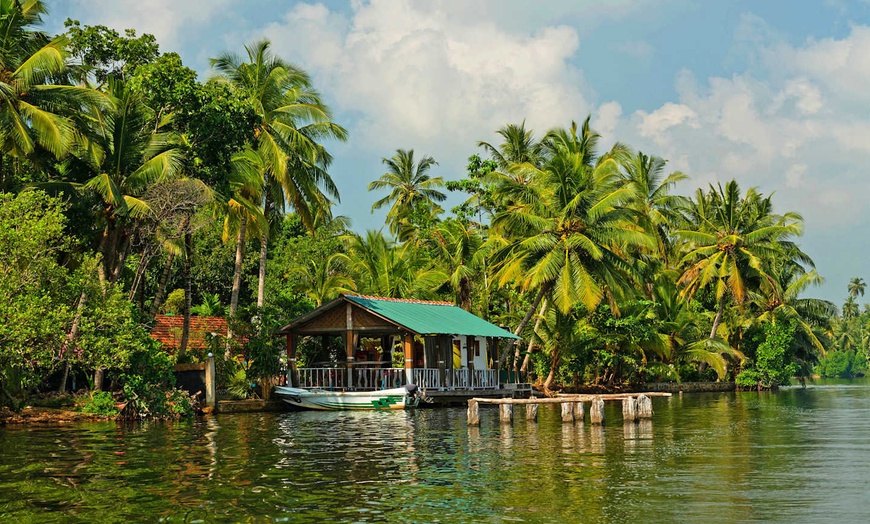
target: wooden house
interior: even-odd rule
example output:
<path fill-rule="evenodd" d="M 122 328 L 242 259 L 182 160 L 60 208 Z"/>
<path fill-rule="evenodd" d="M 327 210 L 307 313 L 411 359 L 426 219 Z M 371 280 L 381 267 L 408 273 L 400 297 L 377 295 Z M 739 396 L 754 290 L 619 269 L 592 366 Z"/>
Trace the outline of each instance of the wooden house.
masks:
<path fill-rule="evenodd" d="M 288 383 L 296 387 L 347 390 L 374 390 L 398 387 L 411 383 L 430 392 L 481 392 L 503 390 L 505 385 L 499 378 L 499 340 L 519 338 L 508 331 L 490 323 L 450 303 L 344 294 L 280 328 L 279 333 L 286 336 L 288 361 Z M 337 362 L 334 357 L 330 363 L 298 368 L 296 351 L 301 337 L 313 337 L 325 347 L 328 340 L 338 336 L 342 339 L 344 362 Z"/>

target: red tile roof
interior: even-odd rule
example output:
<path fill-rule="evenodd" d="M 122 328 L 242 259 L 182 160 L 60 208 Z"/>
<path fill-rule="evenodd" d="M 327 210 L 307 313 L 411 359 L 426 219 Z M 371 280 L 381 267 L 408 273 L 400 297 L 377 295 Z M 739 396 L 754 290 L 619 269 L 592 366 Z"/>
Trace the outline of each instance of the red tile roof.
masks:
<path fill-rule="evenodd" d="M 206 333 L 216 333 L 222 336 L 226 336 L 227 330 L 227 321 L 224 317 L 204 316 L 191 316 L 190 323 L 190 331 L 188 349 L 202 349 L 206 347 Z M 167 349 L 178 349 L 180 345 L 184 318 L 182 315 L 175 316 L 165 315 L 156 315 L 155 324 L 149 336 L 161 342 Z"/>
<path fill-rule="evenodd" d="M 398 302 L 421 304 L 443 305 L 450 306 L 455 306 L 455 304 L 451 302 L 439 301 L 432 301 L 413 299 L 392 298 L 354 294 L 345 294 L 346 296 L 357 297 L 368 299 L 383 301 Z"/>

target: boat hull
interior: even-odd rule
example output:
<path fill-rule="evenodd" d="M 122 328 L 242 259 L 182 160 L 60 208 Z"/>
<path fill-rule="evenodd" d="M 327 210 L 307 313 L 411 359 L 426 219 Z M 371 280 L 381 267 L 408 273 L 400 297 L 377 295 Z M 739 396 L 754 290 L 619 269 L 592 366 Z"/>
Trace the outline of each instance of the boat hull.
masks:
<path fill-rule="evenodd" d="M 285 403 L 298 408 L 317 410 L 399 410 L 416 407 L 417 399 L 411 395 L 403 388 L 398 388 L 378 391 L 356 392 L 327 391 L 323 390 L 309 390 L 279 386 L 275 388 L 275 392 Z"/>

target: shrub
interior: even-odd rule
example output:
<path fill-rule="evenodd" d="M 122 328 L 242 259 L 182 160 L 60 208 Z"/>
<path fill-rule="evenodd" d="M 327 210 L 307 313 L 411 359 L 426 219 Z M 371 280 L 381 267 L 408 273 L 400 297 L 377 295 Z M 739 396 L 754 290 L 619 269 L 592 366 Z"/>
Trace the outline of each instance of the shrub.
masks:
<path fill-rule="evenodd" d="M 185 293 L 184 289 L 174 289 L 168 296 L 161 309 L 164 314 L 175 315 L 179 315 L 183 313 L 185 304 Z"/>
<path fill-rule="evenodd" d="M 118 415 L 119 411 L 116 405 L 116 401 L 111 393 L 106 391 L 94 391 L 80 409 L 83 412 L 106 417 L 114 417 Z"/>
<path fill-rule="evenodd" d="M 793 343 L 794 325 L 780 322 L 775 324 L 766 324 L 760 333 L 756 335 L 755 340 L 758 344 L 754 362 L 750 362 L 735 379 L 736 385 L 742 389 L 760 388 L 765 389 L 776 389 L 782 385 L 788 385 L 792 376 L 798 371 L 798 366 L 793 360 L 792 341 Z"/>

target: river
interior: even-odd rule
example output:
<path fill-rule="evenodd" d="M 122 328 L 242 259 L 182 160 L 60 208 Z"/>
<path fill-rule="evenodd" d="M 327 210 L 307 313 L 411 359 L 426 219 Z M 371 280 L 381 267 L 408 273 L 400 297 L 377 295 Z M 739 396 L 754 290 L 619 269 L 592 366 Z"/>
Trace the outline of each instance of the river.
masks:
<path fill-rule="evenodd" d="M 537 425 L 524 420 L 522 407 L 516 408 L 514 425 L 499 425 L 497 409 L 481 406 L 481 427 L 468 428 L 462 408 L 429 409 L 406 412 L 316 412 L 222 415 L 192 421 L 131 424 L 89 423 L 61 426 L 0 428 L 0 522 L 234 522 L 238 521 L 325 522 L 861 522 L 870 518 L 867 490 L 870 483 L 870 381 L 844 383 L 830 382 L 771 393 L 688 394 L 653 400 L 655 415 L 651 424 L 623 426 L 618 403 L 608 403 L 606 428 L 560 423 L 558 406 L 541 406 Z"/>

